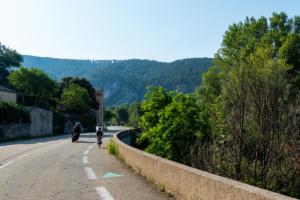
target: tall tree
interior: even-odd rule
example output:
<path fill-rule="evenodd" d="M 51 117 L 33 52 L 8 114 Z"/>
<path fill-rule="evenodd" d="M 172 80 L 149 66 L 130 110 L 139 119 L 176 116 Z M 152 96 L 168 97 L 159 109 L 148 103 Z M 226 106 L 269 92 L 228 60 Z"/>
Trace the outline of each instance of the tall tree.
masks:
<path fill-rule="evenodd" d="M 22 64 L 21 63 L 23 60 L 22 56 L 14 50 L 7 47 L 0 42 L 0 85 L 7 85 L 7 81 L 6 78 L 9 74 L 9 69 L 12 67 L 18 67 Z"/>
<path fill-rule="evenodd" d="M 83 78 L 75 77 L 66 77 L 62 79 L 60 83 L 59 83 L 58 97 L 62 94 L 63 90 L 69 86 L 71 84 L 76 84 L 83 88 L 85 88 L 87 91 L 91 100 L 92 100 L 91 104 L 93 108 L 97 109 L 98 107 L 98 103 L 96 100 L 95 94 L 95 90 L 94 88 L 87 79 Z"/>
<path fill-rule="evenodd" d="M 289 18 L 285 13 L 281 12 L 282 13 L 275 13 L 268 19 L 264 17 L 260 17 L 259 19 L 252 18 L 248 18 L 243 22 L 231 25 L 225 33 L 221 47 L 216 55 L 215 60 L 216 65 L 223 69 L 222 73 L 226 73 L 237 62 L 245 61 L 245 58 L 251 56 L 259 48 L 272 48 L 272 58 L 282 60 L 292 67 L 286 73 L 293 87 L 293 88 L 300 89 L 299 79 L 300 69 L 300 39 L 299 16 L 295 16 L 294 18 Z"/>
<path fill-rule="evenodd" d="M 90 109 L 91 99 L 90 100 L 89 94 L 85 88 L 83 88 L 76 84 L 73 83 L 67 86 L 63 91 L 63 92 L 61 96 L 61 102 L 65 107 L 68 112 L 78 113 L 82 113 L 86 112 Z"/>
<path fill-rule="evenodd" d="M 56 89 L 56 85 L 54 81 L 45 73 L 41 70 L 34 68 L 27 68 L 21 67 L 21 68 L 11 73 L 8 77 L 9 83 L 17 90 L 24 93 L 26 95 L 35 97 L 36 99 L 37 100 L 41 98 L 45 100 L 48 100 L 53 97 L 54 94 Z"/>

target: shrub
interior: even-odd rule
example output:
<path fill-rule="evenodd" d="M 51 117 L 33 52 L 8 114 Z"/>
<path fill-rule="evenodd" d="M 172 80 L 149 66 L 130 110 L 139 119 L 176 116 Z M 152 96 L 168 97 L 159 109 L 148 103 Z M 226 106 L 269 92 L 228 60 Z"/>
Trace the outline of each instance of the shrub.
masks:
<path fill-rule="evenodd" d="M 30 121 L 30 115 L 29 113 L 24 106 L 19 105 L 12 103 L 4 102 L 0 102 L 0 124 L 19 123 L 29 123 Z"/>
<path fill-rule="evenodd" d="M 118 151 L 117 144 L 113 141 L 115 140 L 110 140 L 110 141 L 107 146 L 108 152 L 113 155 L 118 155 Z"/>

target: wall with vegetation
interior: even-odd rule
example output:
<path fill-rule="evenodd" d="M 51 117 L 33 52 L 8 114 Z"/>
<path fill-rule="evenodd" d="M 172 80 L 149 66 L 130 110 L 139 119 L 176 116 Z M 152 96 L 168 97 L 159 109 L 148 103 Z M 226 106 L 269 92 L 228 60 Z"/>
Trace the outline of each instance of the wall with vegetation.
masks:
<path fill-rule="evenodd" d="M 128 131 L 124 131 L 119 133 L 114 139 L 117 146 L 119 156 L 130 166 L 139 173 L 147 177 L 148 180 L 152 181 L 158 185 L 160 189 L 170 193 L 175 196 L 176 199 L 203 200 L 238 200 L 242 199 L 261 200 L 272 200 L 276 199 L 285 200 L 292 200 L 292 198 L 269 191 L 252 186 L 230 179 L 219 176 L 184 165 L 144 152 L 129 146 L 120 140 L 119 137 L 126 140 L 124 136 L 128 135 Z"/>
<path fill-rule="evenodd" d="M 30 136 L 30 124 L 28 123 L 24 124 L 20 123 L 11 123 L 13 124 L 1 125 L 0 126 L 0 141 L 3 140 L 18 138 L 21 138 Z"/>

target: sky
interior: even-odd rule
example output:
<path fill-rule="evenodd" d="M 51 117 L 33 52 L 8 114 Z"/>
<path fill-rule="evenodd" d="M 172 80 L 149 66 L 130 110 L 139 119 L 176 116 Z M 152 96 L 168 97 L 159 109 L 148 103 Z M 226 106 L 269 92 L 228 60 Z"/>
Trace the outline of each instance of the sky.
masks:
<path fill-rule="evenodd" d="M 294 0 L 0 0 L 0 42 L 5 45 L 17 50 L 21 54 L 61 58 L 86 59 L 129 59 L 134 58 L 164 61 L 171 61 L 184 58 L 199 57 L 213 57 L 220 47 L 223 35 L 230 24 L 242 21 L 248 16 L 258 17 L 263 16 L 270 17 L 273 12 L 286 12 L 290 18 L 300 14 L 300 0 Z"/>

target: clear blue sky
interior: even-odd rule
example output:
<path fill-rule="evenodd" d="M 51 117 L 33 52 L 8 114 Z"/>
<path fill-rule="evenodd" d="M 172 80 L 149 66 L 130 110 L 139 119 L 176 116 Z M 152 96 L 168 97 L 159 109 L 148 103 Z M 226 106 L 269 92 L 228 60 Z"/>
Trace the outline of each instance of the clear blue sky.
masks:
<path fill-rule="evenodd" d="M 295 0 L 0 0 L 0 41 L 23 54 L 64 58 L 87 59 L 118 59 L 141 58 L 168 61 L 190 57 L 212 57 L 220 46 L 224 32 L 230 24 L 244 20 L 246 16 L 269 16 L 274 12 L 284 11 L 291 17 L 295 15 L 300 15 L 300 0 Z"/>

